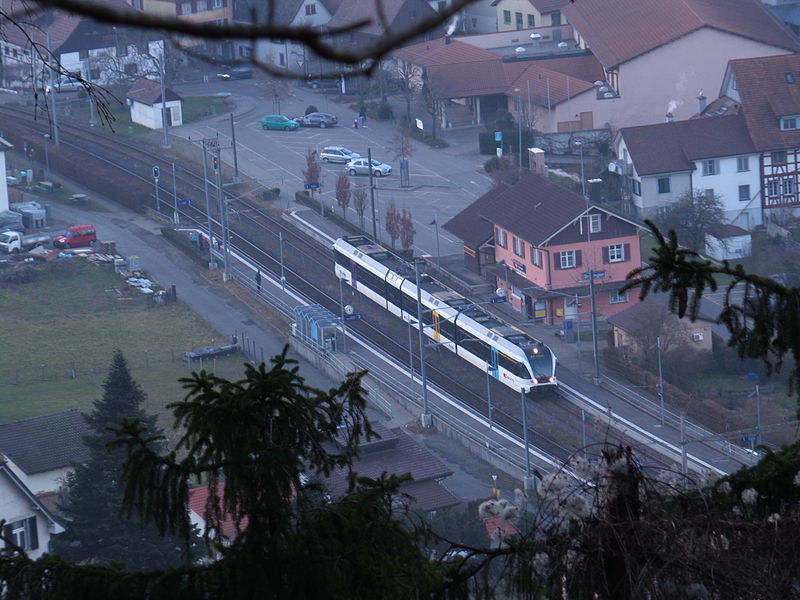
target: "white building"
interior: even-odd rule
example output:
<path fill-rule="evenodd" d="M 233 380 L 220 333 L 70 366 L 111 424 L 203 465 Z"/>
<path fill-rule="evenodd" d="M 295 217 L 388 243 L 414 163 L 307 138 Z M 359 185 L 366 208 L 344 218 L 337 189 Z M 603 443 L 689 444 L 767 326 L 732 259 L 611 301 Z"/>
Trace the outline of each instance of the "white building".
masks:
<path fill-rule="evenodd" d="M 163 115 L 166 115 L 167 125 L 173 127 L 182 125 L 182 98 L 169 88 L 165 88 L 164 100 L 161 95 L 161 83 L 140 77 L 131 87 L 126 94 L 126 101 L 130 109 L 131 121 L 147 128 L 157 130 L 163 127 Z M 165 106 L 166 110 L 162 110 Z"/>
<path fill-rule="evenodd" d="M 614 141 L 615 169 L 620 176 L 625 211 L 639 218 L 655 217 L 671 203 L 690 191 L 722 197 L 726 221 L 747 230 L 763 223 L 760 186 L 759 156 L 751 140 L 743 116 L 733 116 L 676 121 L 620 129 Z"/>

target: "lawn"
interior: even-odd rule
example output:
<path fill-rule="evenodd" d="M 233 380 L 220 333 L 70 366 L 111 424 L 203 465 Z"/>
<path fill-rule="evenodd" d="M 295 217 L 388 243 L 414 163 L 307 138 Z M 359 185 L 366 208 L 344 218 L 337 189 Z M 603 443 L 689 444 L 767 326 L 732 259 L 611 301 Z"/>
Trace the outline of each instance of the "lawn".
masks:
<path fill-rule="evenodd" d="M 0 365 L 0 422 L 76 407 L 88 412 L 93 401 L 102 396 L 102 385 L 113 351 L 118 348 L 126 355 L 134 378 L 148 395 L 148 409 L 162 414 L 164 405 L 183 397 L 178 379 L 201 367 L 196 363 L 191 367 L 181 359 L 184 351 L 225 342 L 205 322 L 180 302 L 165 306 L 148 307 L 143 296 L 135 295 L 126 300 L 118 292 L 123 283 L 119 275 L 109 269 L 93 265 L 80 258 L 49 263 L 30 283 L 16 284 L 4 283 L 0 295 L 0 321 L 7 347 Z M 243 371 L 243 356 L 233 356 L 202 365 L 224 377 L 239 379 Z"/>
<path fill-rule="evenodd" d="M 183 123 L 190 123 L 207 117 L 232 111 L 236 104 L 227 96 L 196 96 L 183 98 L 182 109 Z M 103 127 L 109 127 L 106 117 L 110 118 L 110 127 L 116 133 L 123 135 L 151 135 L 152 130 L 133 123 L 130 118 L 130 111 L 127 105 L 110 96 L 105 96 L 104 101 L 107 114 L 103 118 Z M 89 122 L 89 102 L 84 99 L 71 102 L 67 110 L 70 117 L 77 120 Z"/>

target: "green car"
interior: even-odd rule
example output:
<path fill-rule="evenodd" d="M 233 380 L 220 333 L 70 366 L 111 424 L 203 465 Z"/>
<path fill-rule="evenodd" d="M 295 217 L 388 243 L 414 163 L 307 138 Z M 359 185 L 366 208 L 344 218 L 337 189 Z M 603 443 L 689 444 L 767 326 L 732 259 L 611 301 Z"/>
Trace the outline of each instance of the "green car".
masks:
<path fill-rule="evenodd" d="M 283 131 L 293 130 L 299 128 L 299 124 L 295 121 L 288 118 L 282 115 L 268 115 L 262 118 L 262 129 L 267 130 L 285 130 Z"/>

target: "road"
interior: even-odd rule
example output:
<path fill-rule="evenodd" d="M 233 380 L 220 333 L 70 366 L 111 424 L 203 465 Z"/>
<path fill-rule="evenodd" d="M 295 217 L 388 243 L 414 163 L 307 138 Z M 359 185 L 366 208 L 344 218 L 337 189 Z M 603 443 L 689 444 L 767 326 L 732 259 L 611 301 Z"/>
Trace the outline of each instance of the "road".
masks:
<path fill-rule="evenodd" d="M 476 151 L 476 129 L 447 133 L 452 145 L 444 149 L 433 149 L 419 142 L 413 142 L 414 151 L 410 159 L 410 188 L 400 188 L 399 166 L 391 149 L 395 127 L 392 122 L 369 121 L 366 128 L 353 129 L 351 125 L 355 114 L 345 105 L 336 104 L 328 94 L 290 85 L 290 95 L 280 102 L 281 113 L 291 118 L 304 114 L 306 107 L 313 104 L 320 110 L 337 114 L 340 124 L 332 129 L 303 128 L 293 131 L 263 131 L 260 118 L 275 111 L 272 99 L 264 97 L 263 83 L 257 80 L 178 85 L 179 94 L 190 95 L 230 92 L 237 106 L 234 117 L 238 164 L 241 172 L 267 186 L 277 186 L 288 192 L 302 188 L 307 153 L 329 145 L 342 145 L 366 157 L 369 147 L 374 158 L 392 165 L 393 173 L 388 177 L 375 179 L 375 197 L 379 236 L 389 241 L 381 225 L 386 209 L 393 201 L 397 208 L 411 210 L 416 228 L 415 249 L 418 253 L 435 255 L 437 249 L 437 227 L 434 221 L 440 225 L 470 204 L 489 189 L 491 180 L 479 170 L 485 160 Z M 229 114 L 171 130 L 171 134 L 198 142 L 203 138 L 218 136 L 230 146 L 231 130 Z M 328 205 L 339 211 L 334 197 L 335 181 L 343 165 L 322 164 L 322 195 Z M 438 242 L 441 255 L 462 254 L 462 242 L 438 227 Z M 351 177 L 352 184 L 368 185 L 368 176 Z M 224 162 L 233 165 L 233 152 L 227 149 L 222 156 Z M 348 218 L 355 222 L 358 216 L 350 208 Z"/>

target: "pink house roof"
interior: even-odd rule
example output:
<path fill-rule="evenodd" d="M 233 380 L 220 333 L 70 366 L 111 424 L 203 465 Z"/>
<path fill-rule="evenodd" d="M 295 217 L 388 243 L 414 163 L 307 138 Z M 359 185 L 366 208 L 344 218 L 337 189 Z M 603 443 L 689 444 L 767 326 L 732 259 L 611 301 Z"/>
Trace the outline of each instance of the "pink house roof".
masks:
<path fill-rule="evenodd" d="M 758 0 L 581 0 L 568 3 L 563 11 L 576 30 L 588 43 L 592 51 L 606 67 L 613 67 L 702 28 L 708 27 L 791 51 L 800 51 L 800 41 Z"/>
<path fill-rule="evenodd" d="M 729 61 L 729 67 L 733 72 L 741 102 L 741 109 L 750 135 L 756 148 L 760 151 L 767 151 L 800 147 L 800 130 L 780 131 L 779 118 L 784 116 L 800 114 L 800 54 L 789 54 L 776 56 L 734 60 Z M 786 73 L 792 76 L 787 78 Z"/>
<path fill-rule="evenodd" d="M 393 56 L 422 67 L 431 67 L 437 65 L 450 65 L 471 62 L 500 60 L 499 55 L 491 51 L 452 38 L 448 44 L 443 37 L 436 39 L 403 47 L 392 52 Z"/>
<path fill-rule="evenodd" d="M 207 521 L 207 505 L 210 492 L 209 486 L 199 486 L 189 490 L 189 498 L 188 505 L 189 509 L 199 516 L 203 521 Z M 226 515 L 226 519 L 222 524 L 222 535 L 229 540 L 233 540 L 237 536 L 236 525 L 234 520 L 230 515 Z M 216 488 L 217 493 L 220 497 L 224 497 L 225 483 L 219 483 Z M 248 520 L 245 516 L 240 525 L 241 530 L 245 530 L 248 524 Z"/>

